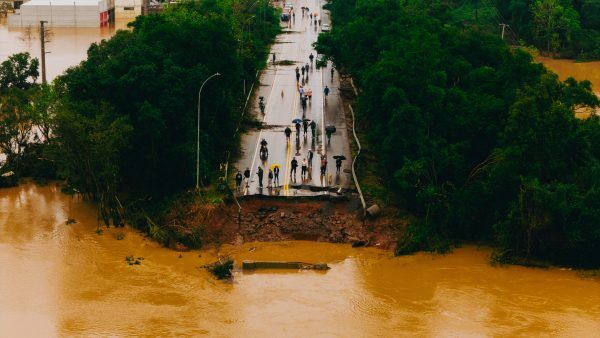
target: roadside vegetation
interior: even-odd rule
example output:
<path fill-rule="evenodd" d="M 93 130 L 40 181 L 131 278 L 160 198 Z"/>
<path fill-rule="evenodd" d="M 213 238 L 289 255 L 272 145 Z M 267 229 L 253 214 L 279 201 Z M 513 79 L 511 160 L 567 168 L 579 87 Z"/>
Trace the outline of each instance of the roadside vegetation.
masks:
<path fill-rule="evenodd" d="M 87 58 L 79 65 L 69 69 L 49 86 L 36 85 L 38 62 L 27 55 L 17 55 L 11 58 L 10 72 L 1 68 L 0 84 L 2 92 L 1 148 L 9 157 L 2 171 L 13 168 L 18 175 L 26 176 L 36 169 L 53 178 L 64 179 L 69 187 L 99 204 L 99 221 L 105 224 L 122 225 L 125 218 L 163 243 L 171 243 L 170 234 L 178 231 L 163 228 L 162 219 L 179 199 L 195 186 L 198 100 L 198 89 L 211 74 L 221 73 L 204 86 L 202 93 L 200 131 L 200 182 L 205 187 L 213 187 L 220 175 L 219 164 L 225 160 L 227 151 L 238 149 L 239 140 L 232 137 L 239 121 L 244 100 L 244 80 L 251 84 L 256 73 L 266 62 L 270 45 L 279 30 L 278 12 L 265 1 L 206 1 L 186 1 L 169 7 L 162 13 L 139 17 L 130 25 L 132 29 L 118 32 L 112 38 L 90 46 Z M 31 135 L 24 131 L 40 125 L 48 126 L 47 133 L 39 142 L 31 142 Z M 195 232 L 187 244 L 198 247 L 201 242 Z M 29 112 L 26 126 L 17 112 Z M 24 165 L 34 150 L 37 161 Z M 220 198 L 202 197 L 203 202 L 214 202 Z"/>
<path fill-rule="evenodd" d="M 583 267 L 600 266 L 600 157 L 597 145 L 600 140 L 600 120 L 596 117 L 581 121 L 574 117 L 573 108 L 580 105 L 599 105 L 588 81 L 578 82 L 572 79 L 563 82 L 541 65 L 532 62 L 532 57 L 526 52 L 508 47 L 497 34 L 455 23 L 451 18 L 460 7 L 449 6 L 447 2 L 334 0 L 327 5 L 332 12 L 333 30 L 321 35 L 317 44 L 318 51 L 334 61 L 337 68 L 354 78 L 360 90 L 356 108 L 359 125 L 377 156 L 377 172 L 387 201 L 416 215 L 404 236 L 398 240 L 397 254 L 405 254 L 419 250 L 445 251 L 454 243 L 465 240 L 490 243 L 498 248 L 493 259 L 499 262 L 518 262 L 524 258 Z"/>
<path fill-rule="evenodd" d="M 465 28 L 483 30 L 500 36 L 502 31 L 502 24 L 506 24 L 504 38 L 509 44 L 523 46 L 531 46 L 538 50 L 542 55 L 555 57 L 588 60 L 600 59 L 600 0 L 453 0 L 437 4 L 430 2 L 439 8 L 448 7 L 444 14 L 444 21 L 456 26 Z"/>

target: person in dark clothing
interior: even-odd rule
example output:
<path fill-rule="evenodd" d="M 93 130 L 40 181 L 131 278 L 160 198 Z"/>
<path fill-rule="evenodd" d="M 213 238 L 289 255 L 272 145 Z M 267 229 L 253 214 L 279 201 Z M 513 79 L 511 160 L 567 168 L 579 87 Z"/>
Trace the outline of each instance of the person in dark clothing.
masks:
<path fill-rule="evenodd" d="M 314 57 L 312 53 L 311 53 L 309 57 L 310 62 L 312 65 Z M 315 19 L 315 23 L 316 25 L 316 21 Z"/>
<path fill-rule="evenodd" d="M 309 167 L 313 168 L 312 167 L 312 162 L 314 154 L 312 150 L 310 148 L 308 151 L 308 163 Z"/>
<path fill-rule="evenodd" d="M 290 138 L 292 131 L 289 127 L 286 127 L 285 131 L 284 129 L 284 132 L 286 136 L 287 141 L 291 140 L 290 139 Z"/>
<path fill-rule="evenodd" d="M 276 56 L 274 52 L 272 55 L 273 64 L 275 64 L 276 60 Z"/>
<path fill-rule="evenodd" d="M 293 176 L 294 181 L 296 179 L 296 175 L 298 164 L 298 162 L 295 157 L 294 157 L 291 162 L 291 173 Z"/>
<path fill-rule="evenodd" d="M 342 161 L 343 160 L 339 158 L 337 159 L 336 160 L 336 169 L 337 173 L 339 173 L 341 169 Z"/>
<path fill-rule="evenodd" d="M 262 182 L 264 173 L 262 168 L 259 165 L 257 173 L 259 180 L 259 187 L 261 188 L 263 187 L 263 183 Z"/>
<path fill-rule="evenodd" d="M 279 173 L 280 171 L 279 167 L 275 166 L 273 170 L 274 178 L 274 185 L 277 186 L 279 185 Z"/>
<path fill-rule="evenodd" d="M 300 79 L 300 73 L 296 73 L 296 79 L 298 83 Z"/>
<path fill-rule="evenodd" d="M 247 167 L 244 172 L 244 176 L 246 181 L 246 186 L 249 186 L 250 173 L 250 169 Z"/>
<path fill-rule="evenodd" d="M 326 130 L 326 135 L 328 142 L 329 145 L 331 139 L 332 133 L 332 131 L 331 130 L 327 130 L 327 127 Z"/>
<path fill-rule="evenodd" d="M 301 73 L 303 77 L 305 73 L 305 68 L 304 67 L 301 69 Z"/>
<path fill-rule="evenodd" d="M 302 123 L 304 135 L 306 138 L 308 127 L 308 120 L 304 119 Z"/>
<path fill-rule="evenodd" d="M 311 121 L 310 125 L 311 129 L 312 136 L 313 138 L 316 137 L 316 123 L 315 121 Z"/>
<path fill-rule="evenodd" d="M 238 171 L 235 177 L 236 186 L 236 190 L 240 191 L 240 187 L 243 179 L 242 173 L 239 171 Z"/>
<path fill-rule="evenodd" d="M 298 138 L 300 134 L 301 123 L 300 122 L 296 122 L 295 125 L 297 136 Z"/>
<path fill-rule="evenodd" d="M 268 176 L 268 186 L 266 187 L 270 188 L 272 187 L 274 174 L 273 173 L 271 169 L 269 169 Z"/>
<path fill-rule="evenodd" d="M 325 86 L 324 91 L 325 97 L 327 97 L 330 91 L 329 87 L 327 86 Z"/>

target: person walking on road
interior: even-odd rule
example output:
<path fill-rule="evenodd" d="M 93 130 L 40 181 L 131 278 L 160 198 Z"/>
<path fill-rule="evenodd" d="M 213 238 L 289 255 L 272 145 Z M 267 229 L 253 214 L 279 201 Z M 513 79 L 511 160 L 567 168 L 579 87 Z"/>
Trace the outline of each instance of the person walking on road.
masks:
<path fill-rule="evenodd" d="M 301 73 L 303 77 L 305 73 L 305 68 L 304 67 L 301 69 Z"/>
<path fill-rule="evenodd" d="M 296 74 L 296 79 L 298 83 L 300 79 L 300 74 L 298 71 Z"/>
<path fill-rule="evenodd" d="M 310 125 L 311 129 L 312 138 L 315 138 L 316 136 L 316 123 L 315 121 L 311 121 Z"/>
<path fill-rule="evenodd" d="M 278 166 L 274 166 L 276 167 L 273 170 L 274 178 L 274 182 L 275 186 L 279 186 L 279 174 L 280 170 Z"/>
<path fill-rule="evenodd" d="M 301 171 L 301 176 L 303 180 L 306 179 L 307 172 L 308 166 L 306 158 L 304 158 L 302 162 Z"/>
<path fill-rule="evenodd" d="M 293 179 L 295 182 L 296 178 L 296 174 L 297 170 L 298 162 L 295 157 L 291 160 L 291 175 L 293 175 Z"/>
<path fill-rule="evenodd" d="M 272 170 L 270 169 L 269 168 L 268 177 L 268 186 L 266 187 L 271 188 L 272 188 L 273 180 L 274 175 Z"/>
<path fill-rule="evenodd" d="M 331 138 L 332 134 L 332 131 L 326 128 L 326 135 L 328 142 L 329 145 L 330 143 Z"/>
<path fill-rule="evenodd" d="M 308 165 L 311 169 L 312 167 L 312 162 L 314 155 L 313 151 L 310 148 L 308 151 Z"/>
<path fill-rule="evenodd" d="M 334 74 L 334 70 L 335 70 L 333 66 L 331 68 L 331 81 L 333 81 Z"/>
<path fill-rule="evenodd" d="M 324 176 L 326 174 L 327 168 L 327 160 L 325 155 L 324 154 L 321 158 L 321 164 L 320 171 L 322 176 Z"/>
<path fill-rule="evenodd" d="M 312 65 L 314 57 L 315 56 L 311 53 L 309 56 L 309 58 L 311 65 Z"/>
<path fill-rule="evenodd" d="M 329 87 L 326 85 L 324 89 L 325 98 L 327 98 L 328 95 L 330 91 Z"/>
<path fill-rule="evenodd" d="M 336 161 L 336 172 L 339 174 L 341 170 L 342 160 L 341 158 L 337 158 Z"/>
<path fill-rule="evenodd" d="M 259 181 L 259 187 L 262 188 L 263 186 L 263 177 L 264 173 L 262 168 L 259 165 L 257 173 Z"/>
<path fill-rule="evenodd" d="M 300 122 L 296 122 L 295 125 L 296 130 L 297 138 L 299 138 L 300 134 L 301 123 Z"/>
<path fill-rule="evenodd" d="M 287 141 L 289 142 L 290 140 L 291 135 L 292 131 L 289 127 L 289 126 L 285 128 L 284 132 L 286 136 Z"/>
<path fill-rule="evenodd" d="M 276 61 L 276 55 L 274 52 L 272 55 L 272 61 L 274 65 Z"/>
<path fill-rule="evenodd" d="M 250 175 L 250 169 L 247 167 L 244 172 L 244 176 L 246 181 L 246 187 L 250 186 L 249 185 Z"/>
<path fill-rule="evenodd" d="M 304 119 L 302 123 L 304 135 L 305 138 L 307 136 L 308 124 L 308 120 Z"/>
<path fill-rule="evenodd" d="M 243 179 L 242 173 L 239 171 L 238 171 L 235 177 L 236 187 L 236 191 L 240 191 L 241 184 Z"/>

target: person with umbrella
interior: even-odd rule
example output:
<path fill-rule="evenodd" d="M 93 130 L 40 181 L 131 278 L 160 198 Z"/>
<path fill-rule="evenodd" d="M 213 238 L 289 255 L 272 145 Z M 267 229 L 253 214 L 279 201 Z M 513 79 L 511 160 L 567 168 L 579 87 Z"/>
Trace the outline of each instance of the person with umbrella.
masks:
<path fill-rule="evenodd" d="M 303 119 L 302 123 L 304 135 L 306 138 L 308 127 L 308 123 L 309 119 Z"/>
<path fill-rule="evenodd" d="M 250 173 L 250 169 L 247 167 L 244 172 L 244 176 L 246 180 L 246 187 L 250 186 L 249 185 Z"/>
<path fill-rule="evenodd" d="M 312 137 L 315 138 L 316 136 L 316 123 L 314 120 L 309 124 L 311 128 Z"/>
<path fill-rule="evenodd" d="M 237 171 L 237 173 L 235 177 L 236 187 L 236 191 L 239 191 L 240 189 L 241 184 L 243 179 L 242 173 L 239 171 Z"/>
<path fill-rule="evenodd" d="M 284 132 L 286 136 L 287 141 L 289 142 L 290 140 L 291 135 L 292 131 L 289 127 L 289 126 L 285 128 Z"/>
<path fill-rule="evenodd" d="M 347 158 L 343 155 L 337 155 L 332 157 L 336 160 L 336 170 L 339 175 L 341 169 L 342 161 L 346 159 Z"/>
<path fill-rule="evenodd" d="M 297 139 L 300 135 L 300 132 L 301 124 L 298 120 L 296 123 L 295 121 L 295 127 L 297 135 Z"/>
<path fill-rule="evenodd" d="M 296 174 L 297 170 L 298 162 L 295 157 L 291 160 L 291 173 L 293 176 L 294 182 L 296 179 Z"/>
<path fill-rule="evenodd" d="M 258 168 L 257 175 L 259 179 L 259 187 L 261 188 L 263 187 L 263 183 L 262 182 L 264 173 L 262 168 L 259 166 Z"/>
<path fill-rule="evenodd" d="M 302 162 L 301 171 L 301 178 L 304 180 L 306 177 L 308 167 L 307 160 L 305 157 Z"/>
<path fill-rule="evenodd" d="M 330 143 L 331 135 L 336 132 L 336 127 L 332 125 L 325 127 L 325 130 L 328 141 L 328 145 Z"/>

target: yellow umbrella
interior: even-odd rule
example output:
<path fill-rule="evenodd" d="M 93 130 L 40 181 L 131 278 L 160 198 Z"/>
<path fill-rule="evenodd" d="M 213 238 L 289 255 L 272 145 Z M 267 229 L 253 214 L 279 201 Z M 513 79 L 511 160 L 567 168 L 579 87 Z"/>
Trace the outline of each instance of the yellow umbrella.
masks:
<path fill-rule="evenodd" d="M 271 170 L 275 168 L 276 167 L 281 168 L 281 165 L 279 164 L 274 164 L 270 166 L 270 168 Z"/>

